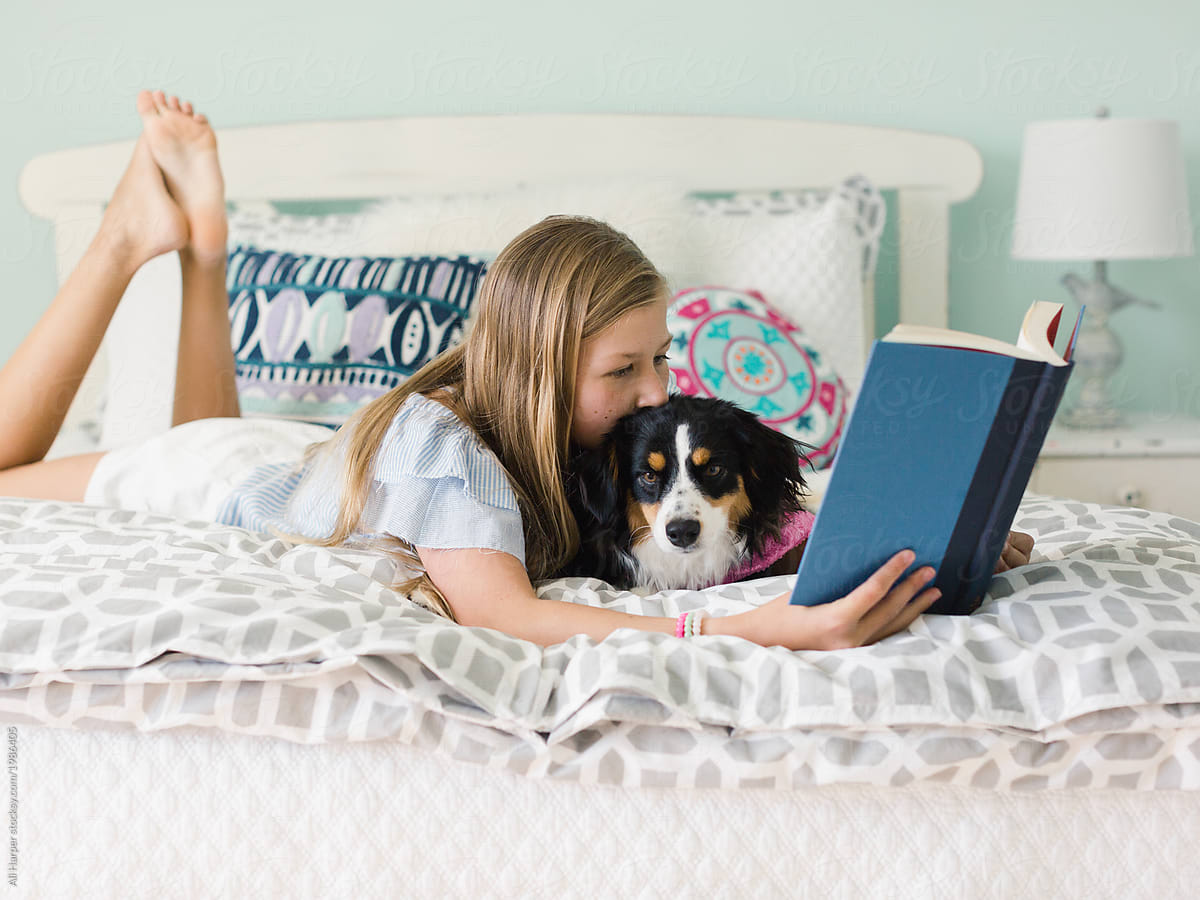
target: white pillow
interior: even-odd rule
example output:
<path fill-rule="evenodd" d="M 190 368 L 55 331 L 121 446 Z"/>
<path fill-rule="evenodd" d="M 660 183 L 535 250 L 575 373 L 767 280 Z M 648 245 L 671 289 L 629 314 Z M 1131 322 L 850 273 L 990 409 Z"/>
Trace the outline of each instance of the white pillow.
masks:
<path fill-rule="evenodd" d="M 551 214 L 585 215 L 604 221 L 629 235 L 659 268 L 678 265 L 685 252 L 679 225 L 688 214 L 686 187 L 669 179 L 603 179 L 521 187 L 510 191 L 431 198 L 389 198 L 375 202 L 362 213 L 357 252 L 367 254 L 423 253 L 434 254 L 466 253 L 492 258 L 518 234 Z"/>
<path fill-rule="evenodd" d="M 359 247 L 364 243 L 364 218 L 361 212 L 318 215 L 279 213 L 269 201 L 238 203 L 228 216 L 229 233 L 227 243 L 230 250 L 241 244 L 251 244 L 261 248 L 279 249 L 297 253 L 313 253 L 332 256 L 351 256 L 360 254 Z"/>
<path fill-rule="evenodd" d="M 810 191 L 742 192 L 721 199 L 697 200 L 692 207 L 684 243 L 688 248 L 687 271 L 676 275 L 678 289 L 709 284 L 759 292 L 829 354 L 833 367 L 853 392 L 861 382 L 867 351 L 874 336 L 873 275 L 887 208 L 880 193 L 867 179 L 855 175 L 828 192 Z"/>

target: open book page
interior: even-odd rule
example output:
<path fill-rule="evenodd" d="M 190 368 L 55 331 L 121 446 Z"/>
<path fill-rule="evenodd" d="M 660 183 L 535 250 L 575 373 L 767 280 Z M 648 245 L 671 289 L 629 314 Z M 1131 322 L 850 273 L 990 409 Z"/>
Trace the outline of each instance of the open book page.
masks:
<path fill-rule="evenodd" d="M 1054 349 L 1053 344 L 1063 308 L 1062 304 L 1037 300 L 1029 309 L 1023 322 L 1017 344 L 1012 344 L 985 336 L 947 329 L 901 324 L 894 327 L 882 340 L 888 342 L 964 348 L 1038 361 L 1043 361 L 1056 366 L 1064 366 L 1068 363 Z"/>
<path fill-rule="evenodd" d="M 1062 304 L 1039 301 L 1030 306 L 1023 321 L 1017 343 L 1018 347 L 1037 353 L 1039 358 L 1058 365 L 1066 365 L 1066 361 L 1055 352 L 1054 345 L 1063 309 Z"/>

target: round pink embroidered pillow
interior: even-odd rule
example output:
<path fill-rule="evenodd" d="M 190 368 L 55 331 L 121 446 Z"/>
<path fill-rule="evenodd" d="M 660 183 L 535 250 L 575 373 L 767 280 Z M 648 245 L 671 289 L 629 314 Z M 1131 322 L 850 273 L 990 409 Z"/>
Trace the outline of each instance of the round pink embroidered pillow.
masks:
<path fill-rule="evenodd" d="M 717 287 L 701 287 L 684 290 L 676 295 L 668 309 L 668 327 L 674 336 L 670 367 L 679 391 L 687 395 L 720 397 L 756 414 L 765 424 L 816 449 L 807 452 L 815 470 L 831 464 L 847 415 L 848 393 L 840 377 L 804 337 L 801 329 L 772 307 L 760 293 Z"/>

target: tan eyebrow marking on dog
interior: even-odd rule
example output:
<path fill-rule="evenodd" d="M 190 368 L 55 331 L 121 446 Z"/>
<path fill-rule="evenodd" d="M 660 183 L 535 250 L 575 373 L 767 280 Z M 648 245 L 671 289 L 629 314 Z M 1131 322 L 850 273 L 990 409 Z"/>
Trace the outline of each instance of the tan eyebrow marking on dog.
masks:
<path fill-rule="evenodd" d="M 652 526 L 657 517 L 661 504 L 644 505 L 635 500 L 632 494 L 628 494 L 626 512 L 631 534 L 631 545 L 636 546 L 650 539 L 652 534 Z"/>
<path fill-rule="evenodd" d="M 711 457 L 711 451 L 707 448 L 701 447 L 693 451 L 692 456 L 692 461 L 694 465 L 699 466 L 705 465 Z"/>
<path fill-rule="evenodd" d="M 654 451 L 649 454 L 647 458 L 648 465 L 657 472 L 663 471 L 666 466 L 666 460 L 664 454 L 658 451 Z"/>
<path fill-rule="evenodd" d="M 747 517 L 751 510 L 751 505 L 741 476 L 739 474 L 737 489 L 718 499 L 713 505 L 726 510 L 727 521 L 736 523 L 741 521 Z"/>

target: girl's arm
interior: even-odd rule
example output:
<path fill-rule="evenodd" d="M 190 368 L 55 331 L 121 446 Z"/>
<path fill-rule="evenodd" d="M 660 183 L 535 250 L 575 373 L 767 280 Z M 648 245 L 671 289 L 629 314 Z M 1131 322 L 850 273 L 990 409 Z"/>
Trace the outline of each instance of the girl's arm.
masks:
<path fill-rule="evenodd" d="M 439 588 L 460 624 L 490 628 L 546 646 L 565 641 L 575 634 L 586 634 L 598 642 L 618 628 L 628 627 L 674 634 L 676 619 L 668 617 L 643 616 L 537 597 L 522 562 L 509 553 L 483 549 L 458 549 L 444 550 L 416 547 L 429 577 Z"/>
<path fill-rule="evenodd" d="M 499 551 L 472 549 L 442 550 L 416 547 L 427 573 L 442 593 L 461 625 L 488 627 L 547 647 L 582 633 L 599 642 L 616 629 L 628 627 L 674 635 L 675 618 L 644 616 L 537 597 L 522 564 L 515 556 Z M 914 557 L 908 550 L 896 554 L 863 584 L 839 600 L 816 607 L 790 606 L 790 591 L 749 612 L 703 620 L 703 634 L 738 636 L 765 646 L 781 645 L 793 649 L 836 649 L 867 645 L 904 629 L 939 596 L 935 590 L 918 591 L 932 578 L 932 569 L 924 568 L 896 583 Z"/>

